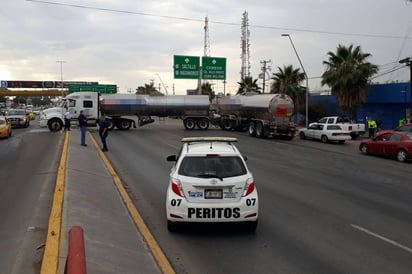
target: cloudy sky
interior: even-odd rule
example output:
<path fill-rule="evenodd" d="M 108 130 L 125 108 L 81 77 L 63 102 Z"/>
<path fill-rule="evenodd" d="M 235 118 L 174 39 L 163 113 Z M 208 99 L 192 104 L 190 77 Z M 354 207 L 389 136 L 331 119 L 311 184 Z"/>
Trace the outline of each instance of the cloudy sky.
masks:
<path fill-rule="evenodd" d="M 207 15 L 209 23 L 210 56 L 227 58 L 227 75 L 226 92 L 235 93 L 240 80 L 241 60 L 241 22 L 244 11 L 248 13 L 250 37 L 250 75 L 256 79 L 261 71 L 261 61 L 271 60 L 271 74 L 286 65 L 300 66 L 289 39 L 281 36 L 285 32 L 290 35 L 309 78 L 310 91 L 326 90 L 326 86 L 320 86 L 320 78 L 325 68 L 322 62 L 327 59 L 327 52 L 336 50 L 337 45 L 360 45 L 363 52 L 373 54 L 369 61 L 379 66 L 379 75 L 373 82 L 409 81 L 409 69 L 397 62 L 401 59 L 412 56 L 412 3 L 405 0 L 290 0 L 286 1 L 270 0 L 253 1 L 239 0 L 214 0 L 204 1 L 182 0 L 53 0 L 45 1 L 25 0 L 1 0 L 0 17 L 0 80 L 60 81 L 62 67 L 64 81 L 97 81 L 102 84 L 117 84 L 120 92 L 126 93 L 152 81 L 158 86 L 162 80 L 161 91 L 165 93 L 164 85 L 170 94 L 185 94 L 186 89 L 195 89 L 198 81 L 173 79 L 173 55 L 203 56 L 204 50 L 204 20 Z M 219 92 L 224 90 L 223 81 L 213 81 L 214 90 Z"/>

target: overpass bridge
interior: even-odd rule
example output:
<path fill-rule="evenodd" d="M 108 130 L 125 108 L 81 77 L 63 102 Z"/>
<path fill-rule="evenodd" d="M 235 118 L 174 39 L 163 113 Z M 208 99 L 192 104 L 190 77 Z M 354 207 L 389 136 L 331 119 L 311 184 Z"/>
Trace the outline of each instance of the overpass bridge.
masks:
<path fill-rule="evenodd" d="M 13 90 L 2 88 L 0 88 L 0 96 L 18 96 L 25 97 L 46 96 L 66 96 L 67 94 L 67 90 L 52 89 L 48 89 L 28 90 Z"/>

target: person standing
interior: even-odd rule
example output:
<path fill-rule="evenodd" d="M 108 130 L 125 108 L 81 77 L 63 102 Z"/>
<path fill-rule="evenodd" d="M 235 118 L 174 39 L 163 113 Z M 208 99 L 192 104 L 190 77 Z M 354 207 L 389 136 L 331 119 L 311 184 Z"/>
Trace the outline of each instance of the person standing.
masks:
<path fill-rule="evenodd" d="M 83 146 L 87 146 L 85 139 L 86 138 L 87 120 L 86 116 L 83 114 L 83 110 L 81 110 L 79 115 L 78 118 L 79 127 L 81 132 L 81 145 Z"/>
<path fill-rule="evenodd" d="M 371 117 L 368 121 L 369 137 L 369 138 L 373 138 L 375 134 L 376 124 L 376 123 Z"/>
<path fill-rule="evenodd" d="M 71 120 L 71 116 L 72 118 L 70 111 L 69 112 L 68 108 L 66 108 L 66 112 L 64 116 L 65 120 L 65 130 L 70 131 L 70 128 L 71 124 L 70 126 Z"/>
<path fill-rule="evenodd" d="M 102 145 L 102 151 L 106 152 L 107 150 L 108 152 L 107 144 L 106 140 L 109 132 L 109 123 L 106 119 L 105 115 L 103 115 L 100 117 L 99 126 L 99 135 L 101 139 Z"/>

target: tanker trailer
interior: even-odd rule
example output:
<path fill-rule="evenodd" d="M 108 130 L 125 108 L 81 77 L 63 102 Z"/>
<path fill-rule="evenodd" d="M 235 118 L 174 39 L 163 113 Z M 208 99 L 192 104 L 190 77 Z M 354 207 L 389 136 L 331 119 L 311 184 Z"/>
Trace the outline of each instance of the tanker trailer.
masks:
<path fill-rule="evenodd" d="M 262 94 L 260 95 L 242 95 L 230 97 L 225 97 L 220 99 L 218 105 L 219 114 L 221 115 L 221 127 L 226 130 L 247 130 L 250 136 L 255 136 L 259 138 L 272 137 L 283 137 L 291 140 L 295 135 L 296 127 L 292 120 L 292 116 L 294 111 L 294 104 L 292 99 L 286 94 Z"/>
<path fill-rule="evenodd" d="M 205 95 L 186 95 L 164 96 L 153 96 L 133 94 L 112 94 L 108 95 L 101 95 L 100 102 L 101 112 L 113 119 L 115 125 L 121 129 L 128 129 L 131 125 L 129 119 L 120 117 L 126 115 L 134 115 L 138 116 L 139 127 L 155 121 L 150 116 L 167 117 L 177 117 L 181 118 L 186 129 L 190 130 L 197 127 L 204 130 L 208 129 L 210 121 L 209 116 L 209 97 Z"/>

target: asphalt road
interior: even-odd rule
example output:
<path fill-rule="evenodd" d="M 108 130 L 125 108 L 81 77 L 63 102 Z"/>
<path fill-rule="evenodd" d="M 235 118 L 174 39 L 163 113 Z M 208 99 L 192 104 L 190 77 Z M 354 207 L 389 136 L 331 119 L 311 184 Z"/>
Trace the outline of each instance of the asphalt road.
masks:
<path fill-rule="evenodd" d="M 412 187 L 410 177 L 411 163 L 400 163 L 394 160 L 362 155 L 357 150 L 358 141 L 350 141 L 342 145 L 295 139 L 290 141 L 250 138 L 246 133 L 226 132 L 219 129 L 211 129 L 207 131 L 185 131 L 179 120 L 166 120 L 166 122 L 153 124 L 128 131 L 114 131 L 108 136 L 109 158 L 127 187 L 145 221 L 178 273 L 412 273 Z M 233 136 L 239 139 L 238 147 L 248 159 L 248 164 L 255 177 L 260 199 L 259 225 L 255 234 L 249 234 L 232 225 L 215 225 L 187 226 L 179 233 L 169 233 L 166 228 L 165 211 L 165 195 L 171 163 L 165 160 L 166 156 L 178 152 L 181 137 L 200 136 Z"/>
<path fill-rule="evenodd" d="M 51 204 L 59 158 L 61 154 L 62 134 L 52 134 L 38 127 L 38 121 L 32 121 L 30 127 L 13 129 L 13 136 L 8 139 L 0 139 L 0 221 L 0 273 L 14 274 L 29 273 L 39 273 L 47 230 Z"/>

